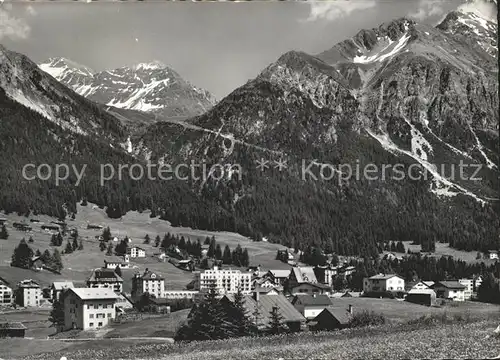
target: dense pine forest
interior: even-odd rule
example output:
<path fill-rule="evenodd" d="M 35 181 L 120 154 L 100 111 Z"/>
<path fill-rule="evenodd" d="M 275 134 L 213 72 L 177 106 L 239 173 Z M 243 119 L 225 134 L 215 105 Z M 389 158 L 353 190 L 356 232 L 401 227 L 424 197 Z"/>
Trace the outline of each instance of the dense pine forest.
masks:
<path fill-rule="evenodd" d="M 116 178 L 99 186 L 100 164 L 131 164 L 138 161 L 128 154 L 111 146 L 105 141 L 67 132 L 38 114 L 10 100 L 2 93 L 0 97 L 0 169 L 0 208 L 7 212 L 46 214 L 62 218 L 66 215 L 63 205 L 71 212 L 75 212 L 77 202 L 84 200 L 106 208 L 109 217 L 119 217 L 131 210 L 143 211 L 150 208 L 153 215 L 169 221 L 175 226 L 190 226 L 197 229 L 235 231 L 257 240 L 267 237 L 271 241 L 304 250 L 310 245 L 343 255 L 363 255 L 372 256 L 378 253 L 377 245 L 391 241 L 412 241 L 418 244 L 426 241 L 447 242 L 454 248 L 466 250 L 486 250 L 498 247 L 498 205 L 483 205 L 466 196 L 458 196 L 450 200 L 439 199 L 429 192 L 428 183 L 423 181 L 402 185 L 395 182 L 385 184 L 357 181 L 344 186 L 304 181 L 293 174 L 282 174 L 272 170 L 264 175 L 255 169 L 254 160 L 261 155 L 244 148 L 236 148 L 232 161 L 240 163 L 246 169 L 241 180 L 236 177 L 228 181 L 209 180 L 201 189 L 199 183 L 174 179 L 169 181 L 132 180 L 126 173 L 121 181 Z M 77 187 L 74 173 L 57 187 L 53 179 L 29 181 L 22 178 L 21 171 L 26 163 L 73 164 L 79 169 L 87 165 L 84 178 Z M 359 156 L 366 161 L 396 161 L 368 140 L 363 146 L 369 155 Z M 359 146 L 343 151 L 358 157 Z M 348 147 L 349 137 L 344 135 L 344 146 Z M 242 195 L 235 201 L 235 194 Z"/>

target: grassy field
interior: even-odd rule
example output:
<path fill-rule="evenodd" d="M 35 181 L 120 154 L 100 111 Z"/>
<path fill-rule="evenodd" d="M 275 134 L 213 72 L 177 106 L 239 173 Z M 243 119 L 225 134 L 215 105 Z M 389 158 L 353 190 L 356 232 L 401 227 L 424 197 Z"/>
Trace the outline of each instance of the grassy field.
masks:
<path fill-rule="evenodd" d="M 30 278 L 37 280 L 44 286 L 48 286 L 55 280 L 65 279 L 83 283 L 88 277 L 92 269 L 98 268 L 104 265 L 105 253 L 100 251 L 95 236 L 100 235 L 103 231 L 87 229 L 87 224 L 96 224 L 110 227 L 112 235 L 121 239 L 127 236 L 131 239 L 133 243 L 146 249 L 147 257 L 143 259 L 132 260 L 133 269 L 123 271 L 125 280 L 130 279 L 134 272 L 142 271 L 146 268 L 151 269 L 166 277 L 166 288 L 181 289 L 192 280 L 192 274 L 181 270 L 169 263 L 160 262 L 153 256 L 158 250 L 151 245 L 142 244 L 144 238 L 147 233 L 153 239 L 159 234 L 161 238 L 167 232 L 184 236 L 192 241 L 199 239 L 203 240 L 208 236 L 214 235 L 223 248 L 227 244 L 233 249 L 239 244 L 244 248 L 248 249 L 252 265 L 260 265 L 267 269 L 285 269 L 290 266 L 275 259 L 276 250 L 285 248 L 279 245 L 264 242 L 256 243 L 238 234 L 223 232 L 210 232 L 181 227 L 173 227 L 166 221 L 149 217 L 149 212 L 140 213 L 134 212 L 129 212 L 121 219 L 109 219 L 103 210 L 90 204 L 84 207 L 79 205 L 75 220 L 67 220 L 69 229 L 77 228 L 85 249 L 63 256 L 64 269 L 61 276 L 45 272 L 21 271 L 15 270 L 9 266 L 12 253 L 22 238 L 33 237 L 35 243 L 29 244 L 34 250 L 38 249 L 42 252 L 46 249 L 54 250 L 50 245 L 50 234 L 40 228 L 43 223 L 49 223 L 55 219 L 44 215 L 36 216 L 42 223 L 30 223 L 33 229 L 29 234 L 12 228 L 12 223 L 18 221 L 29 221 L 29 219 L 13 214 L 6 215 L 0 212 L 0 216 L 8 219 L 7 227 L 9 234 L 9 240 L 0 240 L 0 277 L 14 284 L 23 279 Z M 66 244 L 66 239 L 58 250 L 63 250 Z M 126 292 L 130 285 L 126 283 L 124 287 Z"/>
<path fill-rule="evenodd" d="M 490 358 L 500 355 L 500 339 L 492 336 L 493 331 L 498 325 L 500 319 L 489 320 L 471 323 L 459 322 L 455 323 L 386 325 L 375 327 L 352 329 L 328 333 L 303 333 L 294 335 L 259 338 L 247 338 L 205 342 L 195 342 L 187 344 L 174 344 L 154 341 L 146 342 L 106 340 L 70 343 L 57 343 L 50 351 L 43 341 L 38 342 L 38 354 L 26 357 L 26 348 L 22 346 L 22 340 L 6 340 L 9 346 L 5 356 L 9 358 L 15 354 L 17 359 L 35 360 L 56 359 L 65 356 L 70 360 L 91 359 L 176 359 L 180 360 L 201 359 L 236 359 L 240 360 L 253 359 L 338 359 L 353 358 L 380 359 L 439 358 Z M 14 352 L 10 349 L 17 349 L 20 353 Z"/>
<path fill-rule="evenodd" d="M 469 301 L 463 302 L 456 302 L 440 307 L 429 307 L 398 300 L 392 299 L 358 298 L 355 297 L 351 298 L 340 298 L 332 299 L 333 307 L 339 309 L 348 309 L 349 304 L 353 306 L 353 311 L 358 312 L 364 310 L 373 311 L 383 314 L 389 322 L 405 322 L 426 315 L 441 315 L 445 313 L 450 316 L 458 315 L 467 316 L 477 319 L 487 319 L 491 317 L 495 317 L 500 318 L 500 306 L 489 304 Z"/>
<path fill-rule="evenodd" d="M 472 251 L 470 252 L 457 250 L 449 247 L 448 243 L 439 243 L 439 242 L 435 244 L 436 248 L 435 252 L 430 255 L 436 257 L 440 258 L 442 256 L 451 256 L 456 259 L 462 260 L 471 263 L 484 262 L 487 266 L 493 264 L 496 260 L 484 259 L 476 259 L 477 251 Z M 410 251 L 417 252 L 421 251 L 421 245 L 413 245 L 408 241 L 403 242 L 406 252 L 409 248 Z M 406 254 L 394 252 L 395 254 L 400 255 L 404 255 Z"/>
<path fill-rule="evenodd" d="M 184 309 L 186 310 L 181 310 L 162 317 L 124 323 L 118 324 L 114 324 L 111 331 L 107 333 L 104 337 L 109 338 L 138 337 L 173 337 L 176 331 L 181 324 L 187 320 L 190 309 Z"/>

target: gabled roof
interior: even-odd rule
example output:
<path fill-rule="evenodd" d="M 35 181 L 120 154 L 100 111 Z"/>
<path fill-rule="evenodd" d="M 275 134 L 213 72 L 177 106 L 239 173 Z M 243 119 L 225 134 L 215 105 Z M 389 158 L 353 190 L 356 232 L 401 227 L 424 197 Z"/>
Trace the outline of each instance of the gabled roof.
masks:
<path fill-rule="evenodd" d="M 316 322 L 322 317 L 326 314 L 333 317 L 333 318 L 337 319 L 338 322 L 343 325 L 347 325 L 350 321 L 352 317 L 350 313 L 348 311 L 337 309 L 331 307 L 327 307 L 319 314 L 317 316 L 313 321 Z"/>
<path fill-rule="evenodd" d="M 52 287 L 56 290 L 61 290 L 65 289 L 74 288 L 75 287 L 73 283 L 74 282 L 68 281 L 55 281 L 57 282 L 53 282 Z"/>
<path fill-rule="evenodd" d="M 162 276 L 155 273 L 147 269 L 146 269 L 142 276 L 139 276 L 143 279 L 141 280 L 163 280 L 164 278 Z"/>
<path fill-rule="evenodd" d="M 488 253 L 494 253 L 495 254 L 499 252 L 496 250 L 488 250 Z"/>
<path fill-rule="evenodd" d="M 20 322 L 0 322 L 0 329 L 17 330 L 26 330 L 27 328 Z"/>
<path fill-rule="evenodd" d="M 266 294 L 274 290 L 275 291 L 279 293 L 280 293 L 283 291 L 283 287 L 281 286 L 263 287 L 258 285 L 256 286 L 255 287 L 254 292 L 258 292 L 257 291 L 261 294 Z"/>
<path fill-rule="evenodd" d="M 400 276 L 395 274 L 378 274 L 368 278 L 371 280 L 387 280 L 394 277 L 399 277 L 400 279 L 404 279 Z"/>
<path fill-rule="evenodd" d="M 118 274 L 117 275 L 113 269 L 97 269 L 92 272 L 92 273 L 88 280 L 90 282 L 123 282 L 123 280 Z"/>
<path fill-rule="evenodd" d="M 291 270 L 289 269 L 287 270 L 270 270 L 268 271 L 273 277 L 278 278 L 288 278 L 291 272 Z"/>
<path fill-rule="evenodd" d="M 118 295 L 110 289 L 104 288 L 73 288 L 68 290 L 73 293 L 82 300 L 87 300 L 114 299 L 118 299 Z"/>
<path fill-rule="evenodd" d="M 457 281 L 441 281 L 439 282 L 438 282 L 433 285 L 433 288 L 439 287 L 441 285 L 446 288 L 451 289 L 461 290 L 466 288 L 467 287 L 461 284 Z"/>
<path fill-rule="evenodd" d="M 18 287 L 31 288 L 40 288 L 40 286 L 38 283 L 31 279 L 25 279 L 27 280 L 22 280 L 22 281 L 18 283 Z"/>
<path fill-rule="evenodd" d="M 126 262 L 124 258 L 119 256 L 107 256 L 104 261 L 105 263 L 109 263 L 113 264 L 114 263 L 121 264 Z"/>
<path fill-rule="evenodd" d="M 292 287 L 292 289 L 296 288 L 300 286 L 307 285 L 320 289 L 325 290 L 331 290 L 330 286 L 324 284 L 318 283 L 303 282 L 299 284 Z"/>
<path fill-rule="evenodd" d="M 293 272 L 297 281 L 297 282 L 302 283 L 306 282 L 313 283 L 317 283 L 317 279 L 313 267 L 293 267 Z"/>
<path fill-rule="evenodd" d="M 305 295 L 299 294 L 301 295 L 296 295 L 292 301 L 293 306 L 294 305 L 311 306 L 331 306 L 332 304 L 331 300 L 330 299 L 327 295 L 315 295 L 317 296 L 304 294 Z"/>
<path fill-rule="evenodd" d="M 259 326 L 267 327 L 270 321 L 270 313 L 275 305 L 278 307 L 279 311 L 283 318 L 283 322 L 306 322 L 304 316 L 288 301 L 286 297 L 280 294 L 281 295 L 260 295 L 258 303 L 260 313 L 260 317 L 258 323 Z M 244 297 L 244 306 L 251 319 L 253 316 L 257 303 L 255 299 L 252 296 L 248 295 Z M 234 302 L 234 295 L 225 295 L 222 299 L 226 298 L 229 302 Z"/>
<path fill-rule="evenodd" d="M 127 249 L 127 253 L 131 252 L 131 250 L 135 248 L 136 249 L 144 251 L 146 250 L 138 246 L 132 246 L 128 248 Z"/>

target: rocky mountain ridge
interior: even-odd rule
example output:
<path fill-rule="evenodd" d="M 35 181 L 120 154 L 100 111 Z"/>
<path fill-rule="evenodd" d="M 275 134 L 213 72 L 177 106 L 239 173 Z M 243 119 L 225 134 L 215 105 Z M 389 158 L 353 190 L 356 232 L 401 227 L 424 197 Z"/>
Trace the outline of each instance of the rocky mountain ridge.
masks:
<path fill-rule="evenodd" d="M 95 102 L 118 108 L 133 110 L 151 113 L 161 118 L 184 118 L 201 114 L 211 108 L 216 100 L 206 91 L 192 85 L 183 79 L 177 72 L 160 62 L 141 63 L 136 65 L 98 72 L 63 58 L 53 58 L 41 64 L 40 68 L 54 77 L 59 81 L 73 89 L 77 93 Z"/>

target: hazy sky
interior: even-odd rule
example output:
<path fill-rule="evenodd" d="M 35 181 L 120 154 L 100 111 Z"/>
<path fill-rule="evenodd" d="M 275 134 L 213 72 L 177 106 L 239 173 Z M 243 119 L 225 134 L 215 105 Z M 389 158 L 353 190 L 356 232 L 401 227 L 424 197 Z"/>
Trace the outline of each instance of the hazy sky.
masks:
<path fill-rule="evenodd" d="M 219 99 L 258 74 L 263 69 L 286 51 L 299 50 L 316 54 L 353 35 L 361 29 L 375 27 L 386 21 L 409 15 L 421 21 L 434 24 L 448 12 L 458 7 L 463 0 L 351 0 L 330 2 L 251 2 L 239 3 L 221 2 L 217 3 L 167 2 L 72 3 L 42 2 L 3 4 L 0 8 L 0 42 L 9 49 L 23 53 L 39 63 L 51 57 L 64 57 L 98 70 L 110 69 L 126 65 L 157 60 L 169 65 L 194 85 L 207 89 Z"/>

